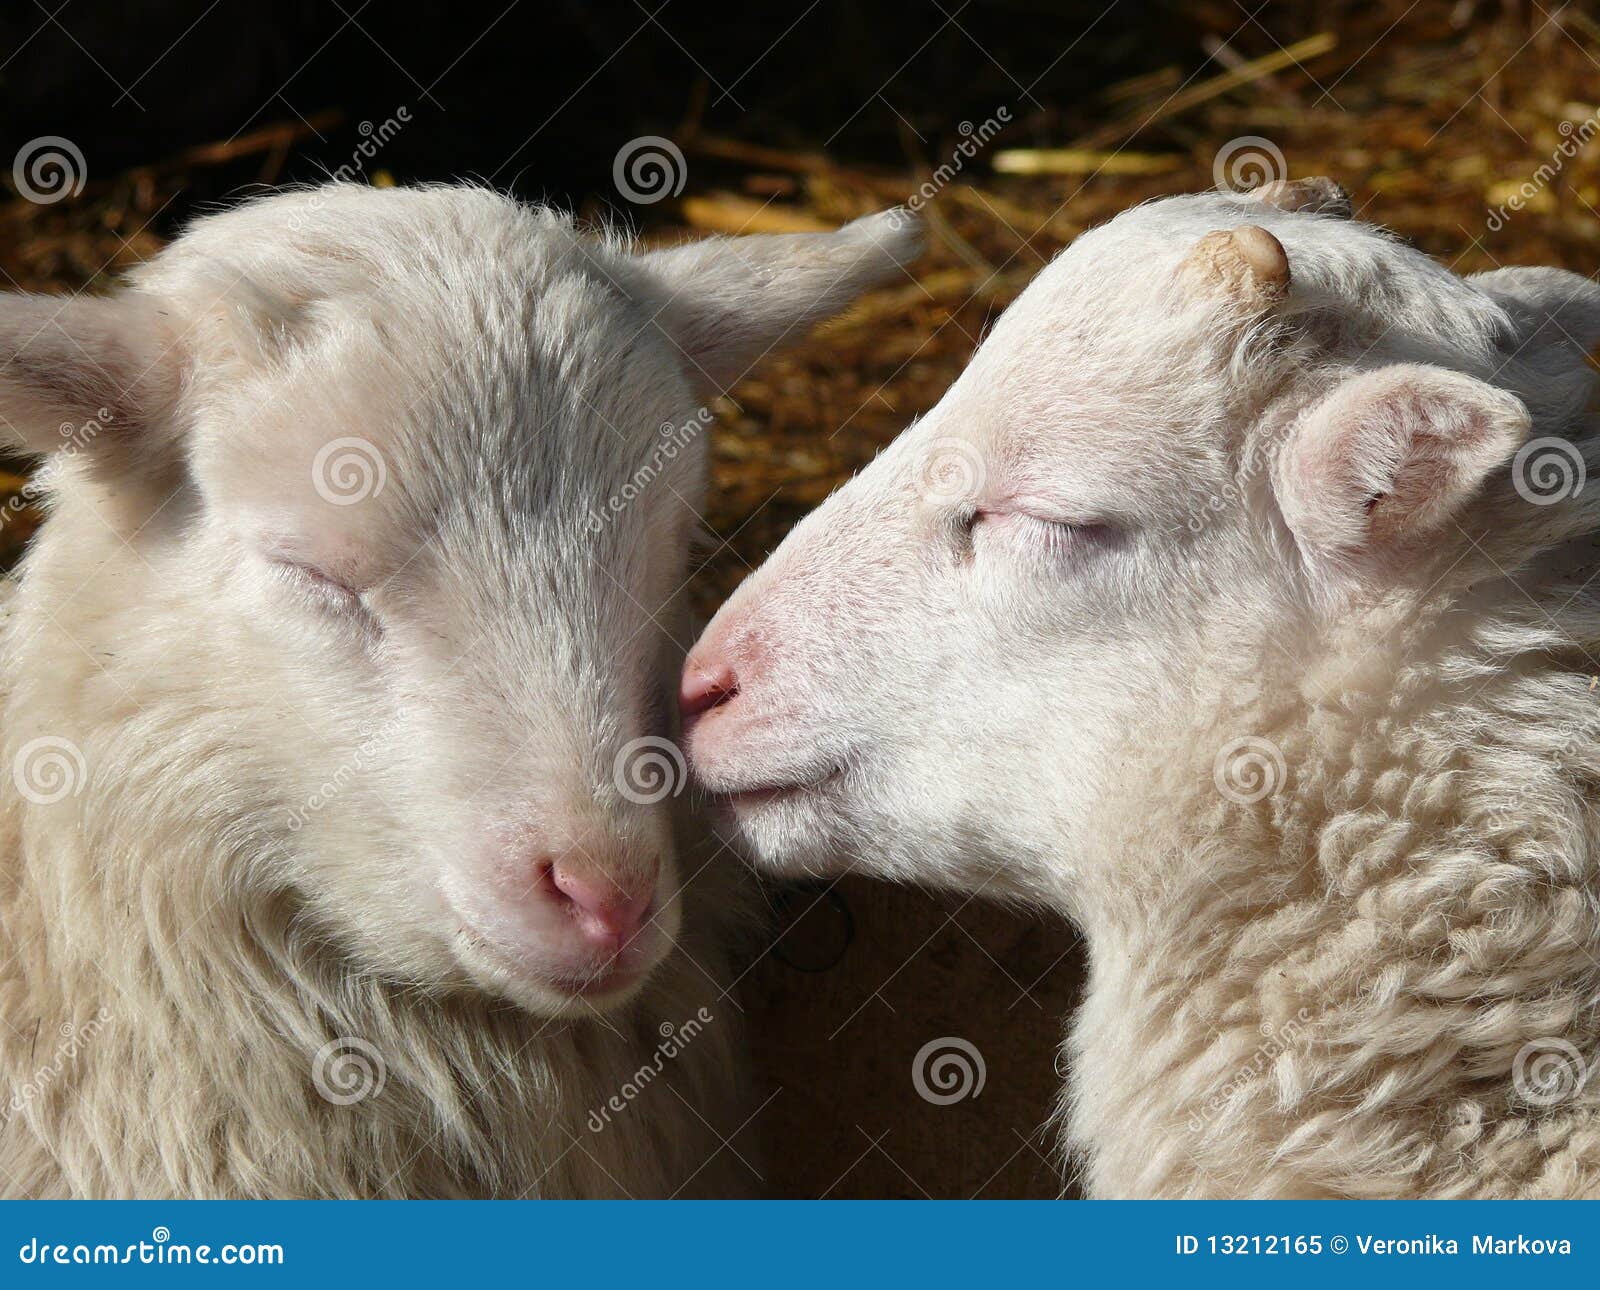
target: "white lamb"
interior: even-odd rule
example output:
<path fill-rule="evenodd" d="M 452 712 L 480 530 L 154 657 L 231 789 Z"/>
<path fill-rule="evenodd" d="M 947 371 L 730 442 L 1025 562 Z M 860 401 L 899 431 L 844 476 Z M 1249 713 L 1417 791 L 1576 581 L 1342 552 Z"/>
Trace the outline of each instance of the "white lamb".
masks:
<path fill-rule="evenodd" d="M 1305 182 L 1149 203 L 1084 236 L 1030 285 L 938 407 L 806 521 L 728 603 L 692 653 L 683 692 L 692 765 L 730 801 L 740 835 L 778 872 L 860 871 L 1051 906 L 1085 928 L 1092 958 L 1088 996 L 1066 1046 L 1074 1072 L 1061 1114 L 1095 1196 L 1584 1196 L 1600 1192 L 1600 922 L 1600 641 L 1592 468 L 1600 286 L 1570 273 L 1530 267 L 1461 279 L 1351 214 L 1337 185 Z"/>
<path fill-rule="evenodd" d="M 277 196 L 201 221 L 111 298 L 7 297 L 0 305 L 0 417 L 30 450 L 47 454 L 53 507 L 9 602 L 4 639 L 0 1014 L 0 1190 L 16 1196 L 633 1196 L 751 1189 L 744 1152 L 721 1145 L 747 1115 L 727 952 L 735 883 L 680 810 L 670 734 L 689 542 L 707 482 L 703 406 L 775 345 L 886 277 L 915 249 L 915 231 L 893 217 L 860 222 L 835 235 L 717 240 L 644 255 L 576 232 L 565 218 L 468 187 L 380 192 L 346 185 Z"/>

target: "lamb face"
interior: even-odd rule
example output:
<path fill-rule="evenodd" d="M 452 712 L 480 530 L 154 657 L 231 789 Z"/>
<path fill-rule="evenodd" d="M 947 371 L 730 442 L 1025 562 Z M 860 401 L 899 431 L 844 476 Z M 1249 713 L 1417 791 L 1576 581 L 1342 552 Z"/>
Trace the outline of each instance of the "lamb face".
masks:
<path fill-rule="evenodd" d="M 673 944 L 681 904 L 672 828 L 671 715 L 688 547 L 706 485 L 705 402 L 786 335 L 838 309 L 914 251 L 915 231 L 892 220 L 865 221 L 833 236 L 718 241 L 642 256 L 577 233 L 562 219 L 477 190 L 335 187 L 271 198 L 201 222 L 108 300 L 12 299 L 0 321 L 0 411 L 33 451 L 61 448 L 50 468 L 57 510 L 30 556 L 15 616 L 13 673 L 51 701 L 12 710 L 103 769 L 67 808 L 90 820 L 116 811 L 110 767 L 162 758 L 149 729 L 213 730 L 220 742 L 212 764 L 180 744 L 151 815 L 164 821 L 179 802 L 218 832 L 216 855 L 247 852 L 245 871 L 221 879 L 292 894 L 362 967 L 432 989 L 472 985 L 549 1014 L 625 1000 Z M 71 717 L 100 693 L 129 713 L 120 724 Z M 108 659 L 104 672 L 59 660 Z"/>
<path fill-rule="evenodd" d="M 1220 740 L 1252 733 L 1236 715 L 1260 703 L 1290 704 L 1342 631 L 1374 632 L 1416 607 L 1443 568 L 1506 548 L 1519 526 L 1559 524 L 1558 512 L 1517 504 L 1505 466 L 1529 430 L 1528 401 L 1556 433 L 1593 393 L 1580 345 L 1552 332 L 1535 343 L 1509 283 L 1471 284 L 1348 215 L 1325 180 L 1316 190 L 1172 198 L 1132 210 L 1083 237 L 1042 273 L 1007 313 L 939 405 L 806 520 L 726 604 L 689 657 L 682 698 L 691 763 L 708 787 L 726 796 L 742 840 L 776 871 L 823 873 L 843 868 L 1075 909 L 1097 874 L 1108 817 L 1165 796 L 1146 768 L 1169 761 L 1173 784 L 1211 784 Z M 1569 297 L 1583 280 L 1557 274 Z M 1538 372 L 1565 371 L 1560 388 Z"/>

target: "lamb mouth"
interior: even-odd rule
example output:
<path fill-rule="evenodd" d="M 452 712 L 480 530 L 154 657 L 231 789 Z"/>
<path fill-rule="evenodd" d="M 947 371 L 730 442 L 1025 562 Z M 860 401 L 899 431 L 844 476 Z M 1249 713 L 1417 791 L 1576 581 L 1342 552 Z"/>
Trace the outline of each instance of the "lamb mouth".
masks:
<path fill-rule="evenodd" d="M 534 962 L 480 932 L 467 919 L 458 919 L 457 945 L 468 950 L 468 961 L 477 960 L 488 968 L 491 978 L 504 978 L 500 984 L 530 985 L 568 1001 L 610 1002 L 628 997 L 654 974 L 661 955 L 636 939 L 593 972 L 576 974 L 554 970 Z"/>
<path fill-rule="evenodd" d="M 815 778 L 803 781 L 766 785 L 758 785 L 751 788 L 732 790 L 719 794 L 719 799 L 732 808 L 757 808 L 777 802 L 824 790 L 840 780 L 844 773 L 842 767 L 837 767 Z"/>

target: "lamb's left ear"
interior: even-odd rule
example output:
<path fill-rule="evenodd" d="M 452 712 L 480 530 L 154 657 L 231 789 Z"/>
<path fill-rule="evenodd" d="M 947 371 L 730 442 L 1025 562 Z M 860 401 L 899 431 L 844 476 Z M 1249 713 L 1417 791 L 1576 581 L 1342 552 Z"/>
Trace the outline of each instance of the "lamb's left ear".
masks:
<path fill-rule="evenodd" d="M 901 279 L 901 268 L 915 260 L 923 244 L 920 220 L 903 208 L 854 221 L 834 233 L 712 238 L 638 257 L 647 274 L 647 306 L 681 352 L 688 375 L 707 392 L 720 392 L 735 383 L 768 351 L 801 339 L 812 324 L 837 314 L 869 288 Z"/>
<path fill-rule="evenodd" d="M 148 431 L 167 428 L 182 375 L 174 331 L 155 303 L 132 292 L 106 297 L 66 297 L 0 293 L 0 438 L 29 453 L 46 454 L 71 442 L 80 449 L 93 440 L 97 451 L 113 443 L 127 444 Z"/>
<path fill-rule="evenodd" d="M 1515 396 L 1470 376 L 1434 366 L 1403 364 L 1378 369 L 1349 379 L 1298 420 L 1277 462 L 1275 484 L 1281 510 L 1308 562 L 1323 572 L 1371 580 L 1399 567 L 1410 553 L 1457 514 L 1490 473 L 1508 461 L 1530 431 L 1529 412 Z"/>

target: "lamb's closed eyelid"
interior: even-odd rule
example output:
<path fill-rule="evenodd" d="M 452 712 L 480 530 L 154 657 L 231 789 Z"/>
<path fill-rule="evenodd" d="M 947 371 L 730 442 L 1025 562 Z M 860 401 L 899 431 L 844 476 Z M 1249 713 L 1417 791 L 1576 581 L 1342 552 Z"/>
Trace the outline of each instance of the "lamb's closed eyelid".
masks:
<path fill-rule="evenodd" d="M 1062 513 L 1049 506 L 1030 505 L 1026 502 L 1005 502 L 979 507 L 973 514 L 972 523 L 1012 521 L 1050 526 L 1078 535 L 1086 536 L 1107 536 L 1115 531 L 1115 526 L 1107 520 L 1078 517 Z"/>
<path fill-rule="evenodd" d="M 305 594 L 315 598 L 327 611 L 340 616 L 358 620 L 365 626 L 381 633 L 382 628 L 367 591 L 348 585 L 320 568 L 301 561 L 285 559 L 272 559 L 270 563 L 275 572 Z"/>

